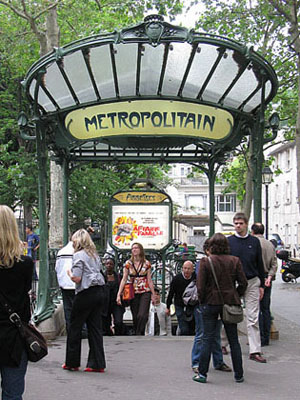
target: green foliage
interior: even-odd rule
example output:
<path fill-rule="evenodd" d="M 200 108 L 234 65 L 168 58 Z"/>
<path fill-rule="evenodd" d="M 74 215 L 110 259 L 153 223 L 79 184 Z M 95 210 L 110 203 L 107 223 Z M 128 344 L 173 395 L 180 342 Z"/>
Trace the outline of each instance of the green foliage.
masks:
<path fill-rule="evenodd" d="M 34 142 L 24 142 L 19 135 L 17 123 L 17 118 L 20 111 L 26 111 L 27 104 L 20 96 L 20 83 L 28 69 L 39 57 L 41 39 L 47 31 L 46 18 L 50 6 L 57 3 L 57 15 L 60 32 L 60 45 L 94 34 L 105 31 L 113 31 L 142 21 L 145 13 L 152 9 L 171 18 L 182 10 L 182 2 L 178 0 L 139 0 L 135 1 L 113 0 L 22 0 L 3 0 L 0 4 L 0 184 L 0 203 L 5 203 L 13 207 L 19 202 L 26 206 L 36 207 L 37 201 L 37 169 Z M 151 175 L 154 180 L 162 181 L 162 167 L 132 165 L 120 167 L 100 167 L 82 166 L 73 172 L 70 185 L 70 207 L 72 215 L 75 219 L 83 220 L 89 217 L 97 219 L 105 219 L 107 215 L 107 207 L 109 196 L 115 191 L 122 187 L 135 176 L 145 174 L 147 168 L 151 170 Z"/>
<path fill-rule="evenodd" d="M 298 74 L 296 60 L 296 54 L 290 42 L 289 30 L 290 26 L 288 20 L 274 8 L 273 1 L 265 0 L 256 1 L 242 0 L 233 0 L 229 2 L 222 0 L 200 0 L 205 8 L 197 24 L 197 29 L 214 34 L 225 36 L 251 47 L 269 61 L 277 73 L 280 87 L 273 103 L 277 105 L 276 110 L 285 121 L 284 135 L 286 140 L 293 140 L 295 136 L 295 129 L 299 96 L 299 89 L 297 85 Z M 228 183 L 228 191 L 236 191 L 239 200 L 243 201 L 246 194 L 245 187 L 247 171 L 246 158 L 242 152 L 233 163 L 229 164 L 227 169 L 223 169 L 221 177 Z M 284 11 L 288 13 L 290 4 L 280 1 Z M 267 115 L 273 112 L 270 105 Z M 270 131 L 265 133 L 266 137 L 270 136 Z M 196 4 L 201 2 L 195 0 Z"/>
<path fill-rule="evenodd" d="M 168 169 L 168 166 L 158 167 L 154 165 L 135 164 L 109 165 L 105 165 L 94 163 L 86 165 L 82 165 L 72 171 L 70 182 L 70 189 L 69 193 L 70 201 L 69 205 L 70 209 L 70 216 L 72 221 L 83 222 L 87 219 L 98 221 L 105 221 L 108 217 L 108 210 L 109 200 L 113 193 L 124 188 L 128 189 L 128 185 L 134 178 L 150 178 L 156 185 L 162 189 L 166 187 L 169 181 L 165 173 Z"/>
<path fill-rule="evenodd" d="M 235 192 L 238 199 L 242 205 L 244 200 L 245 194 L 245 185 L 240 183 L 245 182 L 246 178 L 247 170 L 247 165 L 245 157 L 242 155 L 238 155 L 227 167 L 222 169 L 219 179 L 228 184 L 223 194 Z"/>

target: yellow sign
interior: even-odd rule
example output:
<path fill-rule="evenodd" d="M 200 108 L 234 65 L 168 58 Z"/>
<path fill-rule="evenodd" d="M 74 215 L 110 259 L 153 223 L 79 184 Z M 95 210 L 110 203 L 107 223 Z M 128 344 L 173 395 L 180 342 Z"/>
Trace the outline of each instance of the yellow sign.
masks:
<path fill-rule="evenodd" d="M 73 137 L 84 140 L 96 138 L 101 138 L 124 135 L 146 135 L 148 136 L 159 135 L 165 136 L 176 135 L 219 140 L 226 138 L 231 133 L 234 121 L 232 115 L 228 112 L 219 108 L 180 101 L 158 100 L 137 100 L 123 102 L 98 105 L 73 111 L 68 114 L 65 119 L 65 126 Z"/>
<path fill-rule="evenodd" d="M 150 203 L 150 204 L 163 202 L 167 197 L 165 194 L 157 192 L 135 192 L 131 191 L 133 192 L 122 192 L 116 194 L 112 197 L 122 203 Z"/>

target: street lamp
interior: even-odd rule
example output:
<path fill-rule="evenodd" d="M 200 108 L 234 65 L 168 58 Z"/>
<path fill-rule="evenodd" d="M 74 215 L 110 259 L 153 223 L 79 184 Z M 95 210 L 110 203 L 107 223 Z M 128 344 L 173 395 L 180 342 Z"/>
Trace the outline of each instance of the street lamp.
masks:
<path fill-rule="evenodd" d="M 265 219 L 265 235 L 267 240 L 268 238 L 268 187 L 272 180 L 273 173 L 269 166 L 265 166 L 262 172 L 262 182 L 265 186 L 266 191 L 265 202 L 266 207 L 265 212 L 266 212 Z"/>

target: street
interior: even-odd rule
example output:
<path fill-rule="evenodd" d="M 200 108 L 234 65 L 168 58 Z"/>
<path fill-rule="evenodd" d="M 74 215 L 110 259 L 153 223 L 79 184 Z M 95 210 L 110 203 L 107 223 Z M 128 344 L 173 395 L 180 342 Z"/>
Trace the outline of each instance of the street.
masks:
<path fill-rule="evenodd" d="M 241 384 L 234 383 L 233 374 L 210 369 L 207 384 L 202 384 L 191 381 L 193 374 L 190 367 L 190 353 L 194 337 L 158 337 L 154 338 L 129 336 L 104 338 L 107 363 L 107 368 L 104 374 L 83 372 L 87 356 L 87 340 L 82 340 L 82 363 L 80 372 L 62 371 L 61 366 L 64 361 L 66 337 L 59 337 L 50 344 L 49 355 L 37 364 L 30 363 L 27 375 L 26 389 L 24 400 L 40 399 L 45 400 L 61 399 L 80 400 L 92 400 L 96 398 L 132 400 L 168 399 L 180 400 L 188 397 L 196 400 L 200 396 L 212 400 L 240 398 L 244 400 L 261 399 L 284 400 L 284 399 L 295 400 L 299 398 L 300 386 L 299 374 L 300 368 L 300 322 L 299 315 L 300 283 L 295 285 L 283 283 L 279 273 L 272 292 L 272 308 L 276 326 L 279 331 L 279 340 L 272 340 L 270 346 L 262 348 L 268 364 L 260 364 L 248 359 L 248 349 L 246 336 L 241 335 L 240 339 L 242 348 L 245 374 L 245 382 Z M 231 366 L 230 355 L 225 355 L 223 360 Z"/>
<path fill-rule="evenodd" d="M 273 311 L 275 313 L 286 319 L 295 323 L 300 327 L 300 279 L 298 279 L 298 283 L 287 283 L 283 282 L 281 276 L 280 272 L 277 272 L 276 279 L 273 283 L 272 294 L 272 298 L 271 302 L 272 304 L 271 308 Z M 280 263 L 278 269 L 280 271 Z"/>

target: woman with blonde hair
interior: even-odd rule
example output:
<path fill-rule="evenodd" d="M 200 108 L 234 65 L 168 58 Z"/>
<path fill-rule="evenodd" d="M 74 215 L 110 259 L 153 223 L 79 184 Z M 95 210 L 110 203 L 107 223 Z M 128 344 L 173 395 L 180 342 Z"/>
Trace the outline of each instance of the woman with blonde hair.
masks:
<path fill-rule="evenodd" d="M 134 291 L 134 297 L 130 302 L 130 307 L 133 319 L 133 322 L 136 335 L 145 335 L 145 329 L 148 319 L 151 296 L 153 304 L 155 301 L 155 295 L 153 282 L 151 276 L 151 266 L 150 261 L 146 260 L 143 246 L 139 243 L 133 243 L 131 249 L 131 257 L 125 264 L 123 271 L 123 276 L 117 296 L 117 303 L 121 306 L 121 296 L 128 278 L 133 283 Z"/>
<path fill-rule="evenodd" d="M 104 288 L 105 280 L 101 270 L 101 263 L 94 244 L 88 232 L 84 229 L 80 229 L 73 234 L 72 239 L 74 250 L 72 265 L 69 275 L 72 280 L 76 284 L 75 291 L 75 297 L 72 309 L 71 316 L 70 327 L 67 339 L 66 358 L 62 368 L 71 371 L 79 371 L 81 352 L 81 335 L 82 327 L 86 321 L 88 331 L 89 355 L 85 372 L 104 372 L 106 365 L 103 345 L 102 326 L 102 310 L 105 300 Z"/>
<path fill-rule="evenodd" d="M 21 242 L 15 217 L 13 212 L 7 205 L 0 205 L 0 290 L 1 296 L 20 317 L 22 321 L 28 323 L 30 319 L 30 301 L 28 293 L 31 288 L 31 284 L 33 269 L 33 262 L 31 258 L 23 255 L 23 247 Z M 0 364 L 2 395 L 2 400 L 21 400 L 25 387 L 25 376 L 28 362 L 24 344 L 16 325 L 9 320 L 8 314 L 4 308 L 0 304 Z"/>

